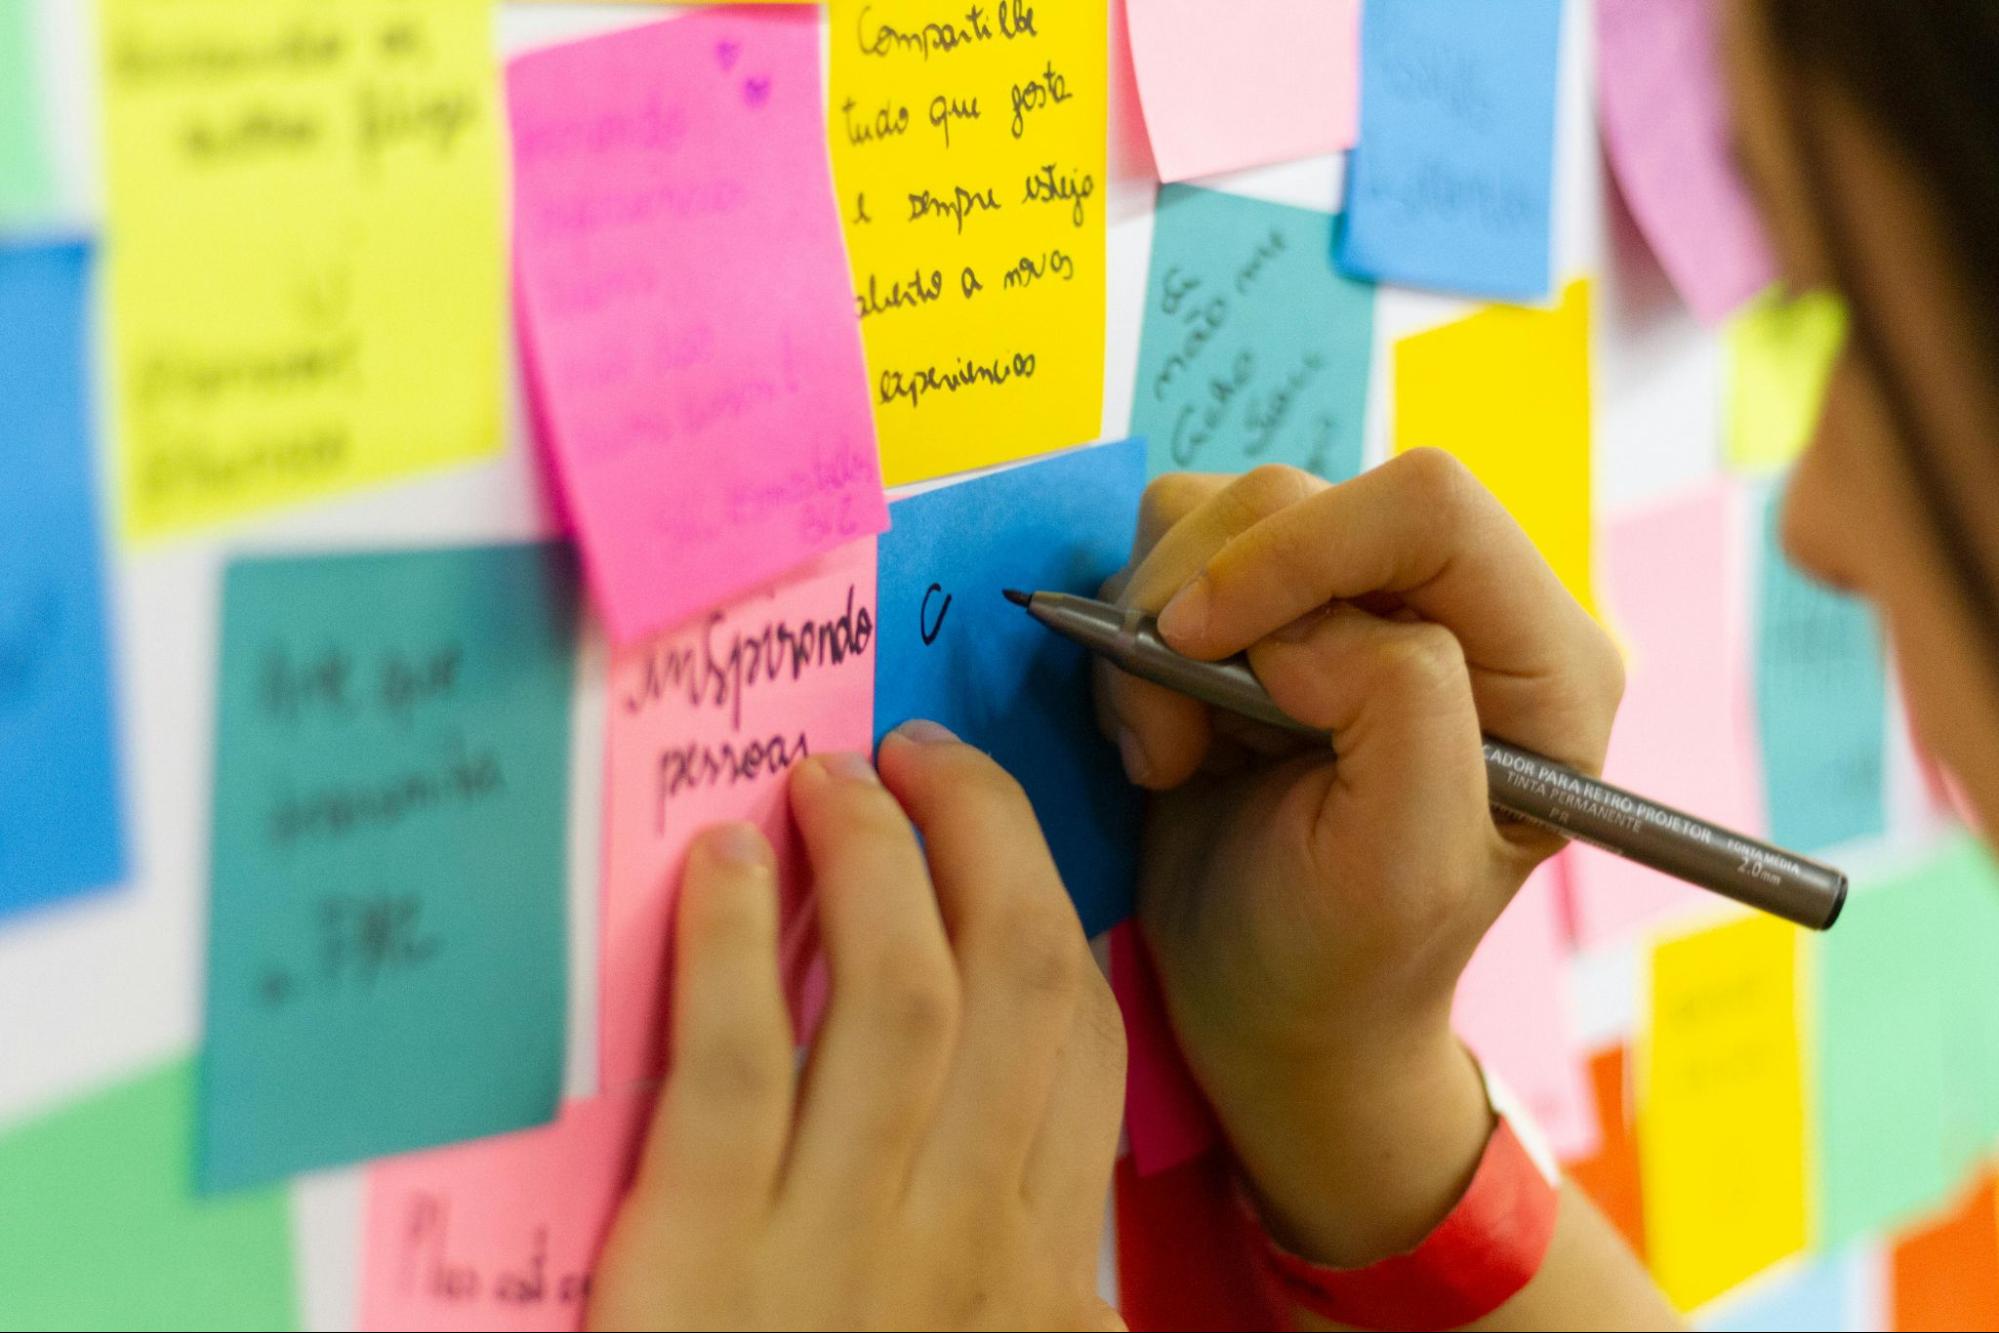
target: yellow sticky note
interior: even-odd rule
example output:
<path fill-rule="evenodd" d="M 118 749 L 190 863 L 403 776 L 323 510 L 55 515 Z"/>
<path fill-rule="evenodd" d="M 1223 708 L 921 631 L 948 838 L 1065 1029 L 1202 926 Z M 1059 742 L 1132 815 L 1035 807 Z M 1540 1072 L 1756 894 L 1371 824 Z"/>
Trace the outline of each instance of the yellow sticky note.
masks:
<path fill-rule="evenodd" d="M 832 0 L 829 123 L 832 157 L 866 351 L 885 482 L 896 485 L 1050 451 L 1095 438 L 1100 429 L 1105 327 L 1107 16 L 1104 0 L 1005 0 L 968 9 L 961 0 Z"/>
<path fill-rule="evenodd" d="M 1647 1255 L 1655 1276 L 1679 1309 L 1692 1309 L 1804 1247 L 1806 1240 L 1804 1109 L 1797 1006 L 1798 931 L 1784 922 L 1756 917 L 1661 944 L 1651 955 L 1651 1029 L 1642 1038 L 1638 1120 Z"/>
<path fill-rule="evenodd" d="M 1816 426 L 1830 375 L 1845 338 L 1845 309 L 1835 294 L 1820 291 L 1785 300 L 1775 291 L 1766 293 L 1728 323 L 1725 336 L 1729 381 L 1725 453 L 1729 467 L 1746 471 L 1777 470 L 1787 465 L 1808 445 Z"/>
<path fill-rule="evenodd" d="M 1397 341 L 1394 353 L 1395 451 L 1434 446 L 1454 454 L 1503 502 L 1583 606 L 1593 608 L 1590 462 L 1589 285 L 1580 279 L 1569 284 L 1553 311 L 1496 305 L 1459 321 Z"/>
<path fill-rule="evenodd" d="M 501 163 L 489 0 L 174 0 L 103 0 L 101 18 L 111 215 L 109 257 L 124 529 L 133 538 L 164 534 L 496 452 L 502 441 L 505 280 Z"/>

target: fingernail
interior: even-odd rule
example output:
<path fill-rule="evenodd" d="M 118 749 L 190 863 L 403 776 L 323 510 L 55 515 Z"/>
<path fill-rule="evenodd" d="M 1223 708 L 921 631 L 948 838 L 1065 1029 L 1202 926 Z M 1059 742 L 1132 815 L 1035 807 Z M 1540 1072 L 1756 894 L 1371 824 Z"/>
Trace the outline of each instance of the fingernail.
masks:
<path fill-rule="evenodd" d="M 872 764 L 862 755 L 844 752 L 819 756 L 818 763 L 830 777 L 844 781 L 874 784 L 878 782 L 878 776 Z"/>
<path fill-rule="evenodd" d="M 1210 592 L 1206 573 L 1203 572 L 1179 591 L 1168 603 L 1158 616 L 1157 623 L 1160 632 L 1168 641 L 1197 638 L 1205 628 L 1209 615 Z"/>
<path fill-rule="evenodd" d="M 1124 769 L 1130 782 L 1143 787 L 1150 773 L 1150 762 L 1137 735 L 1128 729 L 1121 729 L 1118 738 L 1118 747 Z"/>
<path fill-rule="evenodd" d="M 768 843 L 756 826 L 745 821 L 720 825 L 710 830 L 703 841 L 704 850 L 716 860 L 739 866 L 765 868 L 772 862 L 772 855 Z"/>
<path fill-rule="evenodd" d="M 959 738 L 950 730 L 938 723 L 924 719 L 912 719 L 897 726 L 890 734 L 901 739 L 922 745 L 932 745 L 958 742 Z"/>

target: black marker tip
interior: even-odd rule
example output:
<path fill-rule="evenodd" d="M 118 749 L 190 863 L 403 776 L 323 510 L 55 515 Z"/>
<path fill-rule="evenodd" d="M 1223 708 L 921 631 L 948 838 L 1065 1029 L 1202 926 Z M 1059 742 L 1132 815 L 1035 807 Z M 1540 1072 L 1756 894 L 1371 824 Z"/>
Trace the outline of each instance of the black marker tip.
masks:
<path fill-rule="evenodd" d="M 1028 593 L 1009 588 L 1003 590 L 1003 594 L 1008 601 L 1017 606 L 1025 608 L 1030 605 L 1031 597 Z"/>

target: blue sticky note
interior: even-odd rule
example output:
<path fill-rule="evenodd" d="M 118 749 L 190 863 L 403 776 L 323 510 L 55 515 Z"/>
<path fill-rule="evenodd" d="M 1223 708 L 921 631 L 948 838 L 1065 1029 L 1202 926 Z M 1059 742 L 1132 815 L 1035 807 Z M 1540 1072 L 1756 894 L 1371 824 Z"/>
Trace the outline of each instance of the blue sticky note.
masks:
<path fill-rule="evenodd" d="M 1329 260 L 1335 216 L 1196 187 L 1168 185 L 1159 192 L 1131 431 L 1149 438 L 1149 471 L 1241 472 L 1270 461 L 1292 464 L 1331 480 L 1345 480 L 1360 471 L 1373 332 L 1374 286 L 1339 275 Z"/>
<path fill-rule="evenodd" d="M 1348 223 L 1338 243 L 1339 262 L 1346 272 L 1378 281 L 1502 299 L 1540 299 L 1551 290 L 1550 248 L 1561 0 L 1392 0 L 1363 6 L 1360 134 L 1349 164 Z"/>
<path fill-rule="evenodd" d="M 0 917 L 115 883 L 124 876 L 125 858 L 109 665 L 90 407 L 89 299 L 92 252 L 82 242 L 0 247 L 0 499 Z"/>
<path fill-rule="evenodd" d="M 891 506 L 891 530 L 879 542 L 876 716 L 879 734 L 915 717 L 937 721 L 988 752 L 1026 788 L 1087 934 L 1104 931 L 1130 914 L 1142 804 L 1141 793 L 1127 783 L 1116 751 L 1100 734 L 1095 720 L 1088 655 L 1002 599 L 1003 588 L 1094 594 L 1128 559 L 1145 475 L 1145 442 L 1136 439 L 1072 452 L 898 501 Z"/>
<path fill-rule="evenodd" d="M 1811 581 L 1785 558 L 1778 538 L 1779 499 L 1772 495 L 1764 504 L 1755 632 L 1757 676 L 1755 689 L 1771 836 L 1776 844 L 1805 853 L 1884 831 L 1886 824 L 1886 682 L 1879 637 L 1873 616 L 1863 604 Z"/>
<path fill-rule="evenodd" d="M 1861 1272 L 1853 1259 L 1829 1258 L 1801 1264 L 1794 1270 L 1758 1284 L 1742 1294 L 1717 1303 L 1696 1326 L 1706 1333 L 1791 1333 L 1802 1330 L 1836 1331 L 1865 1326 L 1860 1311 Z"/>
<path fill-rule="evenodd" d="M 576 638 L 575 569 L 564 547 L 531 545 L 241 561 L 226 574 L 218 705 L 206 1031 L 203 1055 L 199 1177 L 212 1192 L 300 1171 L 544 1123 L 553 1117 L 563 1071 L 566 997 L 566 826 L 570 699 Z"/>

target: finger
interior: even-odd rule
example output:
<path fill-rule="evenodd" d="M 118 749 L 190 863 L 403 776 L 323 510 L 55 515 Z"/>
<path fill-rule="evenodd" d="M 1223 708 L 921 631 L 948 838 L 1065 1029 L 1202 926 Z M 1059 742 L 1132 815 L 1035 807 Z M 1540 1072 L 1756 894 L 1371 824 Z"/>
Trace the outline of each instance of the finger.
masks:
<path fill-rule="evenodd" d="M 843 1207 L 854 1201 L 873 1208 L 900 1198 L 911 1162 L 930 1121 L 956 1039 L 959 1003 L 958 982 L 924 861 L 909 821 L 865 759 L 852 755 L 819 756 L 797 765 L 790 785 L 792 807 L 810 863 L 831 983 L 827 1013 L 808 1065 L 793 1157 L 783 1188 L 787 1195 Z"/>
<path fill-rule="evenodd" d="M 1226 657 L 1329 603 L 1386 593 L 1454 634 L 1470 664 L 1480 713 L 1490 729 L 1579 764 L 1599 760 L 1623 677 L 1615 646 L 1565 588 L 1512 516 L 1457 461 L 1436 450 L 1417 450 L 1275 513 L 1241 531 L 1213 554 L 1161 613 L 1160 632 L 1180 651 L 1209 660 Z"/>
<path fill-rule="evenodd" d="M 1094 1248 L 1100 1230 L 1123 1119 L 1126 1070 L 1126 1037 L 1123 1021 L 1106 979 L 1093 961 L 1059 1054 L 1059 1061 L 1045 1117 L 1027 1163 L 1022 1189 L 1029 1205 L 1068 1234 L 1065 1242 L 1077 1252 Z"/>
<path fill-rule="evenodd" d="M 778 967 L 779 910 L 775 860 L 768 843 L 752 824 L 728 824 L 701 835 L 690 849 L 676 909 L 674 980 L 668 1071 L 636 1185 L 638 1191 L 684 1202 L 714 1216 L 761 1216 L 772 1200 L 792 1122 L 794 1083 L 792 1033 Z"/>
<path fill-rule="evenodd" d="M 908 723 L 885 739 L 880 752 L 881 776 L 920 830 L 961 978 L 963 1011 L 957 1054 L 928 1139 L 916 1166 L 915 1179 L 963 1196 L 967 1178 L 976 1192 L 1017 1188 L 1028 1152 L 1043 1122 L 1059 1053 L 1087 973 L 1094 973 L 1083 932 L 1024 792 L 997 763 L 933 723 Z"/>

